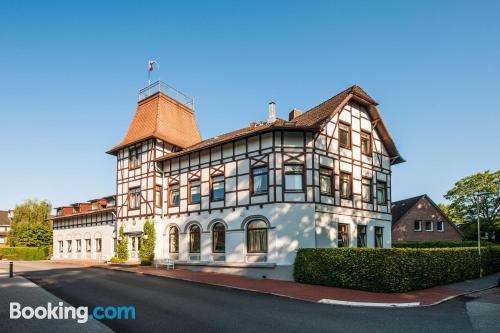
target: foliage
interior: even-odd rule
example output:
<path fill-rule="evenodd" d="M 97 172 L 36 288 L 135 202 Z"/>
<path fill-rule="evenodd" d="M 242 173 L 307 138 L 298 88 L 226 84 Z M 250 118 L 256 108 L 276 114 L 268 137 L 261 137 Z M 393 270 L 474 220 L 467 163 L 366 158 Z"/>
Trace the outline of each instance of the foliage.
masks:
<path fill-rule="evenodd" d="M 121 262 L 125 262 L 129 259 L 128 246 L 128 238 L 124 236 L 124 231 L 123 224 L 122 224 L 119 230 L 119 234 L 120 238 L 117 245 L 117 257 Z"/>
<path fill-rule="evenodd" d="M 155 246 L 156 236 L 155 230 L 153 222 L 148 219 L 144 224 L 143 231 L 141 238 L 141 246 L 139 255 L 142 265 L 151 265 L 154 259 L 154 250 Z"/>
<path fill-rule="evenodd" d="M 392 245 L 395 248 L 444 248 L 467 247 L 477 247 L 477 240 L 463 241 L 438 240 L 436 241 L 415 241 L 397 242 L 393 242 Z M 489 245 L 493 245 L 493 243 L 485 242 L 481 242 L 482 247 Z"/>
<path fill-rule="evenodd" d="M 51 209 L 51 204 L 46 201 L 29 200 L 24 203 L 16 206 L 13 212 L 13 218 L 10 225 L 10 230 L 8 236 L 8 244 L 11 246 L 33 246 L 52 245 L 52 229 L 51 222 L 48 220 Z"/>
<path fill-rule="evenodd" d="M 447 192 L 445 198 L 451 201 L 450 208 L 459 216 L 463 217 L 465 224 L 462 229 L 465 233 L 467 238 L 471 239 L 477 237 L 477 219 L 479 215 L 482 231 L 487 232 L 488 239 L 492 241 L 495 232 L 500 232 L 500 170 L 493 172 L 488 171 L 477 173 L 473 175 L 465 177 L 456 182 L 454 187 Z M 476 193 L 488 193 L 487 195 L 477 196 Z"/>
<path fill-rule="evenodd" d="M 460 213 L 454 208 L 450 205 L 439 203 L 437 205 L 446 216 L 446 217 L 457 225 L 460 225 L 464 223 L 464 217 L 460 215 Z"/>
<path fill-rule="evenodd" d="M 17 260 L 45 260 L 50 258 L 50 247 L 46 246 L 39 247 L 0 247 L 0 259 Z"/>
<path fill-rule="evenodd" d="M 110 260 L 111 263 L 120 263 L 124 262 L 123 260 L 117 257 L 112 257 Z"/>
<path fill-rule="evenodd" d="M 294 278 L 298 282 L 380 292 L 401 292 L 422 289 L 478 277 L 480 268 L 477 248 L 401 249 L 334 248 L 326 249 L 300 249 L 295 260 L 294 271 Z M 500 270 L 500 246 L 483 248 L 482 265 L 483 271 L 486 275 Z"/>

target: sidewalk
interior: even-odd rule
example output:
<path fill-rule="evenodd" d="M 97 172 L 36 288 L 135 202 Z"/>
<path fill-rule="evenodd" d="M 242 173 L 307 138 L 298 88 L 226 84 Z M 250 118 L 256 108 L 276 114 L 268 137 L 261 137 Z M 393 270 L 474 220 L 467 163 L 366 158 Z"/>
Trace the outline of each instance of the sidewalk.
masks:
<path fill-rule="evenodd" d="M 17 276 L 10 278 L 4 270 L 0 270 L 0 332 L 63 332 L 67 333 L 72 332 L 113 332 L 108 327 L 95 320 L 90 320 L 85 323 L 77 323 L 77 321 L 72 319 L 62 320 L 64 319 L 10 319 L 10 302 L 17 302 L 23 306 L 29 306 L 35 308 L 39 306 L 47 307 L 47 303 L 52 303 L 53 306 L 58 306 L 59 302 L 63 302 L 65 307 L 70 305 L 23 277 Z"/>
<path fill-rule="evenodd" d="M 450 285 L 403 293 L 380 293 L 323 286 L 304 284 L 286 281 L 263 279 L 252 279 L 242 276 L 208 272 L 196 272 L 182 269 L 170 270 L 145 266 L 128 266 L 109 265 L 97 267 L 102 268 L 170 278 L 252 291 L 277 295 L 301 300 L 341 305 L 360 306 L 405 307 L 425 306 L 434 305 L 455 297 L 474 291 L 493 287 L 497 285 L 500 273 L 494 274 L 481 279 L 466 281 Z"/>

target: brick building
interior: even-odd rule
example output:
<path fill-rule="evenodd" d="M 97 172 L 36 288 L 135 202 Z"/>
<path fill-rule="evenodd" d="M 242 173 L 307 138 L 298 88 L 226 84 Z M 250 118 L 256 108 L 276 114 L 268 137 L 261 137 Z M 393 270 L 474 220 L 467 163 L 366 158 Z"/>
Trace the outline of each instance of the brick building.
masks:
<path fill-rule="evenodd" d="M 431 199 L 426 194 L 398 201 L 392 203 L 391 209 L 392 213 L 392 238 L 393 242 L 408 241 L 456 240 L 463 240 L 463 235 L 457 227 Z"/>

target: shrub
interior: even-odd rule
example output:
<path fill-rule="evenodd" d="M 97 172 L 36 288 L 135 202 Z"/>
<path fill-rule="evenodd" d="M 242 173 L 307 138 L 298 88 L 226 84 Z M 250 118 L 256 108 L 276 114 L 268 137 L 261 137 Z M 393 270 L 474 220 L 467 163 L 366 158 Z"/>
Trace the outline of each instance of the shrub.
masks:
<path fill-rule="evenodd" d="M 40 247 L 6 247 L 0 248 L 0 259 L 17 260 L 25 260 L 29 261 L 36 260 L 44 260 L 49 259 L 49 247 L 45 246 Z"/>
<path fill-rule="evenodd" d="M 124 262 L 123 260 L 117 257 L 112 257 L 110 260 L 111 263 L 120 263 Z"/>
<path fill-rule="evenodd" d="M 479 257 L 476 248 L 402 249 L 376 249 L 356 248 L 344 249 L 329 249 L 300 249 L 295 260 L 294 277 L 297 282 L 380 292 L 401 292 L 422 289 L 479 277 Z M 483 248 L 482 253 L 483 272 L 488 273 L 500 271 L 500 248 Z"/>
<path fill-rule="evenodd" d="M 151 265 L 154 259 L 154 251 L 156 236 L 154 225 L 150 220 L 146 220 L 144 224 L 143 230 L 143 234 L 141 238 L 141 247 L 139 253 L 140 259 L 142 265 Z"/>
<path fill-rule="evenodd" d="M 120 239 L 117 246 L 117 258 L 122 262 L 123 262 L 127 261 L 129 257 L 128 250 L 128 238 L 124 235 L 123 224 L 122 224 L 119 230 L 119 233 Z"/>
<path fill-rule="evenodd" d="M 415 241 L 397 242 L 393 242 L 392 245 L 395 248 L 444 248 L 467 247 L 477 247 L 477 241 L 459 241 L 441 240 L 436 241 Z M 484 246 L 494 245 L 493 243 L 481 241 L 481 245 Z"/>

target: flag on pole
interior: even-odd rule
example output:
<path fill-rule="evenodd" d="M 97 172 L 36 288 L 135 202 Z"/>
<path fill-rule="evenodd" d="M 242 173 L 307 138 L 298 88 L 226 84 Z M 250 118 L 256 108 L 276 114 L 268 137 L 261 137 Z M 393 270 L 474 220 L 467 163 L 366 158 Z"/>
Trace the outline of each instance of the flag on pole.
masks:
<path fill-rule="evenodd" d="M 155 60 L 151 60 L 149 61 L 148 62 L 148 85 L 152 84 L 151 83 L 151 73 L 153 70 L 155 64 L 158 70 L 159 69 L 159 65 Z"/>
<path fill-rule="evenodd" d="M 148 68 L 149 72 L 152 72 L 153 70 L 153 65 L 158 63 L 155 62 L 157 61 L 151 60 L 149 61 L 148 62 Z"/>

